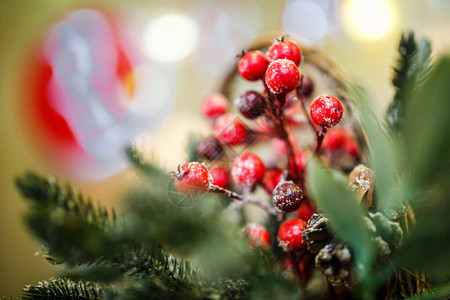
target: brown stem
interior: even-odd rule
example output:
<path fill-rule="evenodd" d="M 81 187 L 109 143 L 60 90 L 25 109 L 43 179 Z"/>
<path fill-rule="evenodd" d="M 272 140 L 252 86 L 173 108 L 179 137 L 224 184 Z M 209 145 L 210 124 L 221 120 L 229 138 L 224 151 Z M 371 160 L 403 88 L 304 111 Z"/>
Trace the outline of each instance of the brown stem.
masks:
<path fill-rule="evenodd" d="M 305 283 L 301 275 L 301 273 L 299 267 L 299 261 L 295 252 L 290 252 L 290 259 L 293 266 L 294 271 L 298 279 L 298 282 L 301 294 L 301 299 L 307 299 L 307 297 L 305 289 Z"/>
<path fill-rule="evenodd" d="M 320 150 L 320 148 L 322 144 L 323 140 L 328 128 L 327 127 L 323 127 L 321 131 L 317 132 L 316 133 L 317 142 L 316 147 L 314 151 L 314 154 L 318 154 Z"/>
<path fill-rule="evenodd" d="M 298 178 L 298 170 L 297 166 L 295 162 L 295 154 L 294 149 L 289 139 L 289 135 L 286 129 L 284 122 L 284 118 L 282 112 L 282 107 L 278 107 L 278 111 L 275 106 L 276 99 L 280 104 L 280 106 L 284 104 L 285 100 L 285 95 L 281 95 L 275 96 L 270 90 L 264 80 L 262 80 L 264 86 L 268 93 L 268 97 L 264 97 L 266 104 L 269 117 L 274 123 L 276 132 L 279 138 L 280 138 L 285 142 L 287 150 L 288 161 L 287 165 L 287 169 L 292 180 L 296 181 Z M 278 99 L 275 98 L 278 97 Z"/>
<path fill-rule="evenodd" d="M 309 115 L 306 106 L 306 100 L 303 94 L 301 85 L 302 83 L 302 79 L 303 75 L 301 75 L 300 84 L 296 89 L 297 94 L 300 100 L 301 105 L 308 122 L 309 125 L 313 131 L 314 133 L 315 131 L 315 129 L 314 124 L 311 118 L 310 113 Z"/>
<path fill-rule="evenodd" d="M 258 206 L 267 212 L 273 215 L 277 216 L 278 214 L 277 210 L 275 208 L 260 201 L 249 197 L 245 197 L 242 195 L 216 185 L 211 185 L 209 188 L 209 192 L 221 194 L 227 197 L 235 200 L 244 202 L 246 204 L 252 204 Z"/>

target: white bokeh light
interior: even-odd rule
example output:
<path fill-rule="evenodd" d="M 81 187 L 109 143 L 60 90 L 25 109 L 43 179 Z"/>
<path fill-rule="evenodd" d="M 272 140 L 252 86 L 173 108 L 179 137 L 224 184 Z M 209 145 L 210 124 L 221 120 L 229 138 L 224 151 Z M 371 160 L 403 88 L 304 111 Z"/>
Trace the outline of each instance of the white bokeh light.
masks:
<path fill-rule="evenodd" d="M 199 32 L 197 24 L 190 17 L 180 14 L 169 14 L 161 17 L 151 22 L 145 30 L 143 40 L 145 52 L 154 60 L 163 63 L 172 63 L 183 59 L 190 55 L 197 45 L 199 37 Z"/>
<path fill-rule="evenodd" d="M 293 1 L 290 1 L 286 6 L 283 13 L 283 26 L 285 31 L 289 34 L 301 37 L 310 41 L 315 42 L 320 40 L 327 34 L 328 28 L 327 16 L 322 8 L 318 4 L 313 1 L 305 0 L 297 0 Z"/>
<path fill-rule="evenodd" d="M 343 10 L 342 12 L 343 24 L 347 32 L 351 35 L 357 38 L 374 39 L 379 39 L 387 35 L 392 31 L 394 23 L 394 8 L 391 2 L 384 0 L 348 0 L 343 3 Z"/>

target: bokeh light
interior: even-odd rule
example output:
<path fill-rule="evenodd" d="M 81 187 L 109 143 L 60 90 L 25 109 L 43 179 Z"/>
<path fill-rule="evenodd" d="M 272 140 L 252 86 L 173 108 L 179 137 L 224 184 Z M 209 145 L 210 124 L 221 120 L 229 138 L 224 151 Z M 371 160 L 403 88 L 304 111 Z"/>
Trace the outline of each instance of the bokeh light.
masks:
<path fill-rule="evenodd" d="M 344 28 L 350 36 L 352 36 L 358 39 L 373 39 L 373 40 L 382 38 L 388 35 L 392 31 L 395 24 L 396 12 L 393 1 L 379 0 L 349 0 L 342 3 L 342 19 Z"/>
<path fill-rule="evenodd" d="M 179 14 L 170 14 L 161 17 L 151 22 L 146 29 L 144 33 L 144 40 L 143 40 L 145 52 L 153 59 L 162 63 L 171 63 L 176 62 L 185 58 L 192 53 L 197 45 L 199 37 L 199 31 L 196 22 L 191 18 L 185 15 Z"/>

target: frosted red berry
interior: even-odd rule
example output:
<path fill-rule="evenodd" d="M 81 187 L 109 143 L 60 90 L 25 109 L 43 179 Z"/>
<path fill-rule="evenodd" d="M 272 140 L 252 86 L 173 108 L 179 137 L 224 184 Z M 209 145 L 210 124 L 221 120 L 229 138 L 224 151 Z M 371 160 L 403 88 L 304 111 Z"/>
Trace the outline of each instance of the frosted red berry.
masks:
<path fill-rule="evenodd" d="M 245 153 L 235 159 L 232 166 L 231 171 L 231 175 L 233 183 L 239 188 L 244 189 L 251 189 L 259 182 L 263 179 L 265 171 L 265 167 L 263 162 L 257 155 L 250 153 Z"/>
<path fill-rule="evenodd" d="M 270 247 L 271 239 L 270 234 L 266 228 L 264 226 L 253 223 L 248 225 L 247 225 L 244 231 L 244 232 L 248 234 L 251 249 L 252 248 L 254 248 L 258 246 L 262 248 L 262 249 L 266 249 Z"/>
<path fill-rule="evenodd" d="M 214 124 L 214 130 L 216 138 L 222 143 L 230 145 L 238 145 L 244 143 L 247 139 L 249 135 L 248 131 L 245 125 L 236 117 L 232 115 L 228 114 L 224 114 L 218 118 Z"/>
<path fill-rule="evenodd" d="M 291 181 L 281 181 L 276 187 L 273 191 L 273 198 L 272 196 L 273 203 L 278 209 L 279 211 L 288 213 L 294 211 L 300 207 L 302 203 L 303 198 L 303 194 L 301 188 L 297 185 Z"/>
<path fill-rule="evenodd" d="M 251 81 L 255 81 L 263 78 L 269 63 L 265 56 L 262 52 L 258 51 L 250 51 L 241 57 L 238 64 L 238 70 L 241 76 L 245 79 Z"/>
<path fill-rule="evenodd" d="M 174 174 L 174 185 L 177 190 L 182 194 L 201 194 L 206 192 L 209 188 L 212 181 L 212 177 L 207 168 L 203 164 L 196 162 L 189 162 L 178 167 L 178 170 Z"/>
<path fill-rule="evenodd" d="M 205 117 L 211 119 L 215 119 L 220 116 L 228 112 L 229 107 L 229 103 L 227 99 L 224 95 L 218 93 L 210 95 L 203 100 L 202 107 L 202 112 Z"/>
<path fill-rule="evenodd" d="M 277 170 L 273 169 L 274 170 L 266 170 L 266 171 L 262 180 L 261 184 L 265 191 L 271 195 L 272 195 L 273 191 L 280 181 L 281 181 L 283 173 L 281 170 Z"/>
<path fill-rule="evenodd" d="M 238 98 L 236 99 L 235 104 L 240 113 L 245 117 L 249 119 L 254 119 L 260 116 L 265 112 L 266 104 L 263 96 L 259 93 L 255 91 L 247 91 Z"/>
<path fill-rule="evenodd" d="M 196 149 L 199 156 L 208 160 L 214 160 L 218 159 L 222 157 L 224 153 L 223 148 L 219 141 L 218 142 L 217 138 L 211 136 L 211 137 L 204 138 L 204 139 L 199 142 Z"/>
<path fill-rule="evenodd" d="M 289 40 L 285 40 L 281 41 L 275 41 L 269 48 L 266 53 L 267 58 L 270 62 L 279 59 L 286 59 L 291 60 L 297 67 L 300 63 L 302 58 L 302 54 L 301 50 L 297 44 L 293 41 Z"/>
<path fill-rule="evenodd" d="M 290 219 L 283 222 L 280 227 L 278 233 L 278 239 L 280 247 L 282 247 L 284 251 L 288 252 L 293 251 L 297 251 L 305 246 L 302 236 L 303 231 L 306 227 L 306 222 L 300 219 L 293 218 L 295 219 Z"/>
<path fill-rule="evenodd" d="M 321 95 L 316 97 L 311 104 L 311 110 L 310 108 L 311 117 L 314 123 L 320 126 L 330 128 L 334 126 L 339 123 L 342 118 L 343 114 L 343 106 L 341 102 L 335 97 L 330 95 Z"/>
<path fill-rule="evenodd" d="M 222 165 L 215 165 L 211 167 L 210 166 L 209 171 L 213 179 L 212 184 L 226 189 L 229 184 L 229 171 L 227 167 Z"/>
<path fill-rule="evenodd" d="M 287 59 L 279 59 L 270 63 L 267 69 L 265 77 L 265 81 L 272 93 L 279 94 L 286 94 L 291 91 L 295 89 L 299 83 L 300 78 L 300 74 L 296 65 L 291 61 Z"/>

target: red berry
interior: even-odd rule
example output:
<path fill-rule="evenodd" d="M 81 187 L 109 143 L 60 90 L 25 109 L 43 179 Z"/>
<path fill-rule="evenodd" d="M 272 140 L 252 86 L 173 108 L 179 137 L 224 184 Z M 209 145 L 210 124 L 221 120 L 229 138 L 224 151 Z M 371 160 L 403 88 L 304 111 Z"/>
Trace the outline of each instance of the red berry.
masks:
<path fill-rule="evenodd" d="M 221 158 L 224 154 L 222 146 L 219 142 L 215 137 L 208 137 L 202 140 L 201 140 L 197 146 L 197 153 L 202 157 L 209 160 L 215 160 Z"/>
<path fill-rule="evenodd" d="M 212 184 L 226 189 L 229 183 L 229 171 L 227 167 L 220 165 L 216 165 L 209 168 L 209 171 L 213 179 Z"/>
<path fill-rule="evenodd" d="M 352 139 L 348 139 L 345 144 L 345 148 L 344 148 L 347 153 L 351 156 L 355 158 L 358 157 L 358 147 L 356 142 Z"/>
<path fill-rule="evenodd" d="M 257 183 L 261 181 L 263 177 L 265 172 L 265 168 L 264 164 L 260 158 L 254 154 L 250 153 L 245 153 L 235 159 L 231 169 L 231 176 L 234 183 L 237 187 L 245 189 L 252 189 Z"/>
<path fill-rule="evenodd" d="M 202 111 L 204 116 L 210 119 L 215 119 L 228 111 L 229 105 L 227 98 L 224 95 L 217 93 L 209 96 L 204 99 L 202 105 Z"/>
<path fill-rule="evenodd" d="M 298 266 L 300 274 L 304 282 L 306 283 L 310 280 L 312 272 L 314 265 L 314 256 L 311 257 L 311 254 L 309 254 L 302 258 L 303 259 L 299 262 Z"/>
<path fill-rule="evenodd" d="M 348 138 L 349 138 L 348 133 L 345 129 L 339 126 L 334 128 L 333 128 L 328 131 L 325 136 L 322 145 L 322 149 L 326 151 L 330 151 L 332 152 L 340 150 L 343 148 Z"/>
<path fill-rule="evenodd" d="M 235 104 L 241 114 L 245 117 L 249 119 L 254 119 L 258 117 L 264 113 L 266 106 L 264 98 L 261 94 L 255 91 L 247 91 L 238 98 L 236 99 Z"/>
<path fill-rule="evenodd" d="M 212 181 L 212 177 L 207 168 L 203 164 L 196 162 L 189 162 L 178 167 L 177 171 L 174 175 L 174 184 L 176 189 L 182 194 L 200 194 L 205 193 L 208 189 Z"/>
<path fill-rule="evenodd" d="M 343 113 L 343 106 L 341 102 L 335 97 L 330 95 L 321 95 L 316 97 L 311 104 L 311 109 L 310 109 L 312 120 L 318 125 L 324 127 L 330 128 L 334 126 L 339 123 L 342 117 Z"/>
<path fill-rule="evenodd" d="M 302 236 L 303 231 L 306 227 L 306 222 L 300 219 L 290 219 L 283 222 L 280 227 L 278 233 L 278 239 L 280 247 L 282 247 L 284 251 L 288 252 L 291 251 L 297 251 L 301 249 L 301 248 L 305 246 Z"/>
<path fill-rule="evenodd" d="M 273 61 L 279 59 L 286 59 L 291 60 L 297 67 L 300 63 L 302 58 L 302 53 L 299 47 L 295 42 L 288 40 L 282 41 L 276 41 L 271 45 L 267 51 L 266 56 L 269 61 Z"/>
<path fill-rule="evenodd" d="M 288 213 L 294 211 L 300 207 L 303 199 L 303 195 L 302 191 L 299 186 L 295 184 L 291 181 L 281 181 L 276 187 L 273 191 L 273 204 L 277 207 L 279 211 Z"/>
<path fill-rule="evenodd" d="M 266 249 L 270 247 L 271 239 L 270 235 L 266 228 L 264 226 L 253 223 L 248 225 L 247 225 L 244 231 L 248 234 L 250 242 L 250 246 L 251 248 L 255 248 L 257 246 L 261 247 L 262 249 Z"/>
<path fill-rule="evenodd" d="M 296 151 L 294 155 L 295 158 L 295 162 L 297 166 L 297 168 L 299 172 L 303 172 L 307 161 L 307 157 L 305 152 L 301 151 Z"/>
<path fill-rule="evenodd" d="M 303 76 L 303 78 L 301 82 L 301 91 L 303 95 L 307 97 L 310 96 L 314 89 L 314 82 L 309 77 Z"/>
<path fill-rule="evenodd" d="M 309 201 L 305 201 L 297 211 L 297 214 L 299 218 L 305 221 L 308 221 L 311 217 L 313 214 L 317 212 L 316 210 Z"/>
<path fill-rule="evenodd" d="M 265 56 L 262 52 L 258 51 L 250 51 L 243 56 L 239 61 L 238 66 L 238 70 L 241 76 L 245 79 L 251 81 L 255 81 L 263 78 L 269 63 Z"/>
<path fill-rule="evenodd" d="M 265 190 L 271 195 L 272 195 L 273 191 L 280 181 L 282 177 L 283 173 L 282 171 L 278 170 L 266 170 L 266 171 L 262 180 L 262 185 Z"/>
<path fill-rule="evenodd" d="M 244 143 L 248 137 L 248 133 L 247 129 L 243 123 L 236 117 L 232 115 L 228 114 L 224 114 L 217 119 L 214 125 L 214 129 L 216 138 L 222 143 L 230 145 L 236 145 Z"/>
<path fill-rule="evenodd" d="M 279 94 L 286 94 L 291 91 L 295 89 L 299 83 L 300 78 L 300 74 L 296 65 L 292 61 L 285 59 L 279 59 L 270 63 L 269 67 L 267 69 L 265 77 L 265 81 L 272 93 Z"/>

